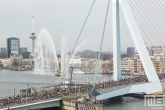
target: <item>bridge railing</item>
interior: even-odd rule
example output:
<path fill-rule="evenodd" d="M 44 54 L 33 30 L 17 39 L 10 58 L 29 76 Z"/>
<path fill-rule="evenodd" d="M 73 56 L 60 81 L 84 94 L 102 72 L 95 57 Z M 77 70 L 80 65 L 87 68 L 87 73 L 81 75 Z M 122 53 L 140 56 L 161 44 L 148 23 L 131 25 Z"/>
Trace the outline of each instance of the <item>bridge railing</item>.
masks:
<path fill-rule="evenodd" d="M 9 105 L 3 106 L 4 105 L 0 105 L 0 108 L 9 108 L 13 107 L 20 106 L 24 105 L 37 103 L 47 101 L 58 99 L 59 99 L 63 98 L 60 96 L 58 97 L 50 98 L 42 100 L 44 99 L 37 100 L 27 101 L 26 102 L 26 98 L 24 102 L 18 103 L 14 102 Z M 28 98 L 29 98 L 29 97 L 28 96 Z"/>

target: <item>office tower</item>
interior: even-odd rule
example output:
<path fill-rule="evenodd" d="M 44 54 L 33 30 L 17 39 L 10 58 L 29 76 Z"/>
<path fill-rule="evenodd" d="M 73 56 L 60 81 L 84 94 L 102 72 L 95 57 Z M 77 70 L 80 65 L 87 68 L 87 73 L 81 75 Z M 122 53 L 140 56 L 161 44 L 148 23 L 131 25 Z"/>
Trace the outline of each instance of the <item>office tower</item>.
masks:
<path fill-rule="evenodd" d="M 19 54 L 20 42 L 19 38 L 11 37 L 12 38 L 8 38 L 7 41 L 7 57 L 10 58 L 10 55 Z"/>
<path fill-rule="evenodd" d="M 128 57 L 132 57 L 134 54 L 134 47 L 128 47 L 127 50 L 127 55 Z"/>

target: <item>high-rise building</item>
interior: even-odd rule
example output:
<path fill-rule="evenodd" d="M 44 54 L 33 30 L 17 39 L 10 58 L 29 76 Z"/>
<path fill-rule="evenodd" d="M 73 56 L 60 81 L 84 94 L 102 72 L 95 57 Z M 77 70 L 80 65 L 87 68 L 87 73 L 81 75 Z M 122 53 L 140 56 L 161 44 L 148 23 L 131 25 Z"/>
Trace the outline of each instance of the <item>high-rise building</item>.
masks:
<path fill-rule="evenodd" d="M 23 53 L 27 53 L 27 48 L 25 47 L 20 47 L 19 49 L 19 53 L 22 54 Z"/>
<path fill-rule="evenodd" d="M 6 52 L 6 48 L 5 47 L 1 47 L 3 48 L 0 48 L 0 52 Z"/>
<path fill-rule="evenodd" d="M 7 57 L 10 58 L 10 55 L 13 54 L 19 54 L 20 42 L 19 38 L 11 37 L 12 38 L 8 38 L 7 41 Z"/>
<path fill-rule="evenodd" d="M 151 46 L 150 49 L 152 53 L 151 56 L 156 55 L 165 55 L 165 46 Z"/>
<path fill-rule="evenodd" d="M 5 47 L 1 47 L 3 48 L 0 48 L 0 57 L 5 58 L 6 58 L 7 55 L 7 51 Z"/>
<path fill-rule="evenodd" d="M 134 47 L 128 47 L 127 50 L 127 55 L 128 57 L 132 57 L 134 54 Z"/>

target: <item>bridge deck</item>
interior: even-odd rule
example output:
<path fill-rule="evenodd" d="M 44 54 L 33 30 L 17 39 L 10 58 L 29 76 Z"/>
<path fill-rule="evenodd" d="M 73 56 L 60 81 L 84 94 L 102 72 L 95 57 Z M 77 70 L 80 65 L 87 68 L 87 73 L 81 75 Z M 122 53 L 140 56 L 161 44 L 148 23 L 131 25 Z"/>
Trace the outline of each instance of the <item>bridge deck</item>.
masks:
<path fill-rule="evenodd" d="M 57 99 L 48 100 L 44 101 L 42 99 L 40 102 L 28 103 L 27 103 L 20 105 L 14 105 L 8 108 L 8 107 L 1 109 L 0 110 L 10 110 L 8 109 L 13 110 L 30 110 L 39 109 L 43 108 L 56 107 L 60 106 L 60 102 L 59 101 L 63 99 L 61 98 Z"/>
<path fill-rule="evenodd" d="M 118 96 L 131 93 L 144 93 L 148 94 L 156 92 L 159 92 L 161 87 L 160 82 L 156 83 L 151 83 L 147 82 L 147 78 L 143 76 L 139 76 L 141 77 L 131 78 L 130 78 L 123 80 L 121 80 L 117 82 L 113 81 L 109 82 L 104 82 L 96 84 L 95 88 L 95 92 L 96 91 L 100 93 L 100 95 L 96 96 L 96 99 L 99 100 L 103 100 L 109 98 Z M 32 106 L 33 105 L 39 104 L 42 99 L 45 104 L 45 99 L 47 100 L 49 99 L 48 103 L 49 102 L 51 102 L 50 99 L 56 100 L 60 100 L 59 99 L 60 96 L 62 100 L 62 97 L 67 96 L 76 96 L 82 93 L 89 93 L 89 91 L 93 89 L 92 87 L 94 86 L 90 85 L 86 85 L 76 84 L 77 85 L 76 88 L 74 84 L 73 83 L 74 88 L 68 89 L 70 88 L 63 89 L 58 87 L 54 89 L 56 91 L 52 90 L 40 93 L 32 94 L 32 96 L 30 95 L 28 95 L 28 99 L 27 101 L 25 96 L 23 101 L 19 95 L 19 99 L 17 95 L 15 99 L 8 98 L 11 99 L 9 101 L 7 97 L 6 99 L 1 99 L 0 101 L 1 107 L 6 108 L 9 106 L 9 107 L 18 106 L 16 107 L 22 106 L 23 108 L 23 106 L 19 104 L 23 104 L 25 107 L 25 104 L 30 106 L 29 104 L 30 102 Z M 165 78 L 165 75 L 163 75 L 159 78 Z M 12 105 L 13 103 L 14 101 L 14 105 Z M 7 104 L 4 103 L 8 102 L 7 103 Z M 157 88 L 152 88 L 155 87 Z"/>

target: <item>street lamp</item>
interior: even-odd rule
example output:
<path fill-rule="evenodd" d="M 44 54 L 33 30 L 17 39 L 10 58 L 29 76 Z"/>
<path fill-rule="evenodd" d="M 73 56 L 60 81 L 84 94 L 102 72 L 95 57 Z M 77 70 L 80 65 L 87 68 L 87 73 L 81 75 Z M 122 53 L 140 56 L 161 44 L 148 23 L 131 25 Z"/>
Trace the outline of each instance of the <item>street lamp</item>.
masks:
<path fill-rule="evenodd" d="M 26 101 L 27 103 L 28 93 L 28 83 L 26 83 Z"/>
<path fill-rule="evenodd" d="M 87 95 L 88 93 L 88 76 L 87 78 Z M 87 72 L 87 74 L 88 74 L 88 73 Z"/>
<path fill-rule="evenodd" d="M 15 90 L 14 83 L 14 79 L 13 82 L 13 94 L 15 100 Z"/>
<path fill-rule="evenodd" d="M 111 72 L 109 72 L 109 89 L 110 87 L 110 76 Z"/>
<path fill-rule="evenodd" d="M 70 88 L 71 90 L 71 85 L 72 79 L 73 67 L 71 65 L 71 73 L 70 84 Z"/>
<path fill-rule="evenodd" d="M 76 78 L 75 80 L 75 95 L 76 93 Z"/>

